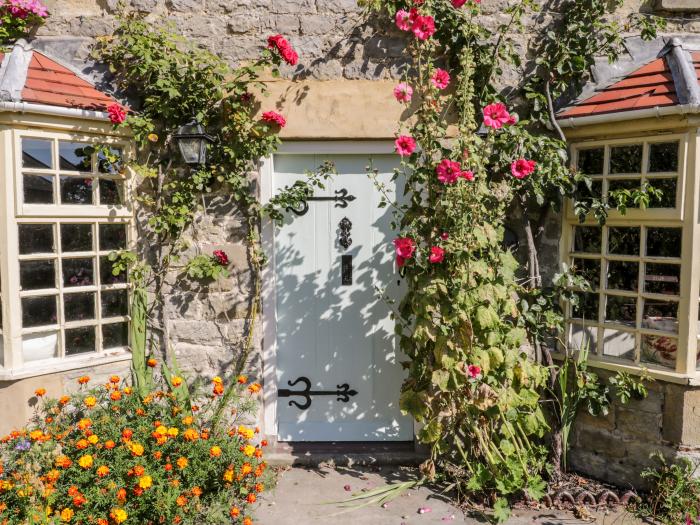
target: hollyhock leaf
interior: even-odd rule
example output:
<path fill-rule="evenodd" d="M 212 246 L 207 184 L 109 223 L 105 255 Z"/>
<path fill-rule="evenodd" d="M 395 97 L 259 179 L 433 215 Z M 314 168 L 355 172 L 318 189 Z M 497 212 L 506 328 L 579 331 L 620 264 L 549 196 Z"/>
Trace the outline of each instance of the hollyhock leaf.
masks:
<path fill-rule="evenodd" d="M 486 330 L 490 329 L 498 324 L 500 319 L 497 313 L 489 306 L 480 306 L 476 312 L 475 318 L 481 329 Z"/>
<path fill-rule="evenodd" d="M 424 443 L 430 443 L 438 441 L 440 438 L 442 430 L 441 424 L 437 420 L 433 420 L 423 427 L 420 432 L 420 441 Z"/>
<path fill-rule="evenodd" d="M 411 390 L 407 390 L 401 393 L 399 404 L 401 410 L 404 415 L 411 415 L 418 421 L 420 421 L 426 410 L 426 405 L 421 394 Z"/>
<path fill-rule="evenodd" d="M 433 385 L 437 386 L 441 391 L 448 391 L 448 385 L 450 377 L 449 372 L 445 370 L 439 370 L 441 369 L 433 371 L 432 376 L 432 381 Z"/>

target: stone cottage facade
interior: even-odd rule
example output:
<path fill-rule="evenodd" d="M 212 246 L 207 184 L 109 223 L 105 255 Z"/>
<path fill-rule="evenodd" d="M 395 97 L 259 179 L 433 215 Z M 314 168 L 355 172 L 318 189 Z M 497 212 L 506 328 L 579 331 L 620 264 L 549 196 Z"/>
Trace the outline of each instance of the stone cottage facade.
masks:
<path fill-rule="evenodd" d="M 335 161 L 342 176 L 309 209 L 279 230 L 263 226 L 263 242 L 272 260 L 263 277 L 263 318 L 254 335 L 255 354 L 250 371 L 265 383 L 265 406 L 259 422 L 266 436 L 283 441 L 413 441 L 413 423 L 398 415 L 396 403 L 400 378 L 394 358 L 382 360 L 391 329 L 381 312 L 371 330 L 352 314 L 341 328 L 348 337 L 337 338 L 339 309 L 360 305 L 379 308 L 365 290 L 392 272 L 387 252 L 363 251 L 363 242 L 387 240 L 386 217 L 372 214 L 371 188 L 359 180 L 369 156 L 382 177 L 395 167 L 391 145 L 402 110 L 390 94 L 404 64 L 402 36 L 376 20 L 367 20 L 354 0 L 130 0 L 129 7 L 172 22 L 179 31 L 235 64 L 256 57 L 268 34 L 283 33 L 302 56 L 298 67 L 283 67 L 283 78 L 269 80 L 270 100 L 289 122 L 282 131 L 283 147 L 273 159 L 262 159 L 258 176 L 260 196 L 264 200 L 327 158 Z M 648 217 L 635 216 L 613 227 L 640 228 L 645 243 L 654 238 L 652 226 L 682 227 L 683 252 L 660 261 L 639 253 L 612 259 L 598 243 L 598 252 L 578 250 L 576 225 L 567 214 L 549 219 L 540 242 L 546 275 L 552 275 L 560 262 L 593 261 L 594 271 L 607 272 L 610 262 L 636 264 L 678 265 L 643 275 L 633 295 L 641 313 L 633 320 L 623 318 L 619 334 L 608 334 L 604 306 L 592 329 L 590 317 L 571 312 L 570 337 L 579 344 L 596 330 L 596 358 L 604 376 L 618 369 L 637 371 L 645 365 L 656 379 L 646 400 L 616 406 L 606 418 L 581 417 L 575 435 L 571 463 L 582 472 L 618 483 L 635 483 L 652 450 L 694 457 L 700 450 L 700 378 L 695 375 L 695 352 L 684 351 L 685 364 L 643 361 L 641 348 L 659 343 L 647 317 L 674 318 L 668 310 L 643 315 L 647 290 L 639 287 L 648 274 L 657 276 L 656 284 L 676 280 L 673 303 L 695 304 L 675 311 L 676 325 L 661 326 L 661 332 L 695 347 L 698 328 L 689 328 L 698 316 L 699 276 L 696 232 L 698 201 L 696 150 L 699 100 L 688 100 L 676 80 L 699 68 L 698 62 L 668 62 L 668 36 L 680 37 L 679 53 L 695 53 L 694 34 L 700 32 L 700 8 L 691 0 L 660 0 L 654 7 L 641 0 L 626 0 L 619 17 L 642 10 L 670 16 L 665 37 L 647 46 L 630 39 L 628 53 L 618 65 L 598 67 L 593 88 L 609 86 L 660 58 L 657 84 L 673 84 L 671 98 L 650 102 L 648 108 L 684 106 L 685 112 L 596 121 L 589 110 L 559 114 L 574 151 L 603 151 L 589 154 L 592 163 L 601 155 L 601 183 L 612 189 L 610 160 L 620 143 L 641 148 L 639 177 L 677 180 L 674 212 Z M 199 218 L 192 236 L 206 254 L 222 248 L 230 256 L 232 277 L 220 286 L 171 290 L 167 309 L 173 348 L 183 369 L 209 377 L 223 375 L 242 348 L 252 281 L 245 251 L 245 227 L 225 194 L 209 197 L 207 214 Z M 61 181 L 62 144 L 97 137 L 124 143 L 98 115 L 40 113 L 4 106 L 0 116 L 3 150 L 6 174 L 21 172 L 22 177 L 50 172 Z M 105 92 L 100 67 L 89 60 L 90 44 L 116 27 L 117 0 L 47 0 L 51 16 L 23 52 L 41 54 Z M 55 396 L 71 388 L 76 378 L 87 373 L 97 379 L 129 372 L 129 352 L 108 352 L 95 360 L 66 360 L 14 368 L 9 358 L 0 363 L 0 433 L 22 423 L 32 412 L 26 401 L 40 385 Z M 31 208 L 24 215 L 13 176 L 5 175 L 0 196 L 15 212 L 0 221 L 0 251 L 18 242 L 18 223 L 44 224 L 56 218 Z M 54 164 L 31 168 L 19 158 L 30 152 L 29 137 L 52 141 Z M 657 144 L 680 143 L 676 163 L 657 176 L 648 167 Z M 11 280 L 15 261 L 2 267 L 3 320 L 22 324 L 6 285 Z M 484 23 L 495 27 L 504 21 L 505 0 L 483 0 Z M 96 238 L 107 215 L 83 216 L 79 222 L 57 210 L 56 236 L 63 226 L 92 221 Z M 306 267 L 304 241 L 322 253 L 336 254 Z M 526 19 L 526 32 L 515 37 L 526 51 L 535 23 L 535 17 Z M 326 373 L 322 394 L 306 398 L 298 392 L 317 388 L 317 375 Z M 614 355 L 603 341 L 611 336 L 629 347 Z M 335 407 L 351 407 L 362 416 L 345 422 Z M 514 70 L 505 74 L 504 87 L 518 84 L 523 72 Z M 3 329 L 6 350 L 12 339 L 21 346 L 26 332 L 13 334 Z M 539 18 L 556 19 L 558 14 L 548 1 Z M 24 95 L 1 92 L 2 100 L 21 103 Z M 591 106 L 589 90 L 573 108 Z M 625 99 L 646 95 L 651 81 Z M 635 108 L 621 106 L 599 114 L 624 113 Z M 322 289 L 314 274 L 336 284 Z M 619 315 L 629 315 L 629 303 L 620 302 Z M 34 260 L 20 246 L 19 261 Z M 323 358 L 307 349 L 325 347 Z M 96 239 L 95 260 L 104 255 Z M 62 248 L 48 259 L 63 260 Z M 614 297 L 633 297 L 630 288 Z M 108 179 L 94 165 L 94 177 Z M 114 291 L 110 282 L 98 296 Z M 340 288 L 359 282 L 363 289 Z M 602 285 L 598 300 L 608 300 Z M 100 328 L 98 340 L 105 340 L 105 328 Z M 360 384 L 343 376 L 362 377 Z M 365 338 L 373 343 L 358 350 Z M 360 357 L 346 360 L 349 351 Z M 606 243 L 613 236 L 605 229 Z M 298 353 L 285 355 L 286 347 Z M 315 231 L 318 223 L 329 227 Z"/>

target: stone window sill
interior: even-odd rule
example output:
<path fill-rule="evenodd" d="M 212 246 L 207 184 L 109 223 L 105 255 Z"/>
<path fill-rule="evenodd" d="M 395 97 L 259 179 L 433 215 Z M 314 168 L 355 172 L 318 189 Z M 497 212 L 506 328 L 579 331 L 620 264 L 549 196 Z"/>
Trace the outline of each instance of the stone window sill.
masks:
<path fill-rule="evenodd" d="M 0 368 L 0 381 L 11 381 L 44 375 L 64 372 L 77 369 L 90 367 L 119 362 L 126 361 L 131 359 L 131 352 L 127 350 L 118 350 L 110 352 L 106 352 L 96 356 L 84 356 L 72 358 L 66 358 L 43 363 L 24 366 L 20 368 L 8 369 Z"/>
<path fill-rule="evenodd" d="M 697 0 L 657 0 L 656 8 L 660 10 L 683 12 L 700 12 L 700 5 L 698 5 Z"/>

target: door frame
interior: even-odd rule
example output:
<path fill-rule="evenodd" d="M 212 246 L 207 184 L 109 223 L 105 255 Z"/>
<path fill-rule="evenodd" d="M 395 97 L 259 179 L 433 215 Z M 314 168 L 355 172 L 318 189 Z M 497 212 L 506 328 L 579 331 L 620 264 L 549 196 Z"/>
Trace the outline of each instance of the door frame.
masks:
<path fill-rule="evenodd" d="M 273 222 L 264 216 L 261 223 L 261 247 L 268 261 L 261 271 L 262 333 L 262 351 L 263 397 L 262 432 L 271 442 L 276 442 L 278 433 L 277 416 L 277 383 L 276 374 L 277 352 L 277 328 L 276 289 L 274 241 L 275 229 Z M 273 154 L 262 159 L 260 165 L 260 197 L 261 205 L 266 205 L 274 195 L 274 154 L 297 155 L 336 155 L 343 154 L 368 155 L 394 153 L 394 141 L 382 140 L 341 140 L 335 141 L 310 140 L 306 141 L 284 141 Z"/>

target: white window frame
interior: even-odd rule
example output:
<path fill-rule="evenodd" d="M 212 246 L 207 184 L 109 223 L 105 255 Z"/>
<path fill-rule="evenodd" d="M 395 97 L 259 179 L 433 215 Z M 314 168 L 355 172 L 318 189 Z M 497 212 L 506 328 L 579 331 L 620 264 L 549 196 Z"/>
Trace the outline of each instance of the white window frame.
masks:
<path fill-rule="evenodd" d="M 571 306 L 565 303 L 566 328 L 563 341 L 569 346 L 571 339 L 571 324 L 588 327 L 597 331 L 598 346 L 590 350 L 589 359 L 592 365 L 614 371 L 620 370 L 638 374 L 645 368 L 652 377 L 672 382 L 687 384 L 700 384 L 699 372 L 696 368 L 696 354 L 700 336 L 698 332 L 698 302 L 700 287 L 700 241 L 698 183 L 696 158 L 698 146 L 697 128 L 681 133 L 671 133 L 639 134 L 622 138 L 580 141 L 571 143 L 572 165 L 577 166 L 579 150 L 605 146 L 603 185 L 603 196 L 607 192 L 608 180 L 609 151 L 611 146 L 643 143 L 641 181 L 646 180 L 649 143 L 679 141 L 679 161 L 675 208 L 636 209 L 630 207 L 624 215 L 615 210 L 610 211 L 601 239 L 600 298 L 605 296 L 606 265 L 602 263 L 608 256 L 604 253 L 607 245 L 606 227 L 625 226 L 640 226 L 641 244 L 645 246 L 645 227 L 682 227 L 682 249 L 678 261 L 680 265 L 680 291 L 678 297 L 678 324 L 676 362 L 674 370 L 649 363 L 637 363 L 602 355 L 604 340 L 602 336 L 605 326 L 613 330 L 619 325 L 594 322 L 571 322 Z M 568 199 L 564 210 L 560 243 L 560 261 L 570 264 L 573 257 L 580 258 L 580 254 L 573 254 L 573 226 L 598 226 L 597 221 L 589 215 L 582 223 L 574 213 L 573 202 Z M 639 360 L 641 334 L 657 332 L 636 327 L 624 329 L 636 335 L 635 359 Z M 631 294 L 640 297 L 647 294 L 642 291 L 643 281 L 639 280 L 637 292 Z M 601 299 L 598 310 L 603 310 L 605 306 Z M 643 316 L 637 303 L 637 317 Z M 641 252 L 637 259 L 641 260 L 646 257 Z M 640 262 L 640 276 L 644 270 Z M 625 255 L 624 259 L 636 259 Z"/>
<path fill-rule="evenodd" d="M 124 206 L 99 205 L 28 204 L 23 203 L 23 172 L 51 172 L 55 177 L 55 193 L 60 193 L 60 173 L 72 173 L 59 169 L 57 141 L 81 142 L 91 144 L 107 144 L 121 149 L 123 157 L 128 160 L 133 154 L 131 143 L 123 137 L 93 133 L 3 126 L 0 130 L 0 154 L 5 162 L 0 163 L 0 203 L 6 212 L 0 211 L 0 294 L 3 312 L 0 330 L 0 349 L 3 353 L 0 369 L 0 380 L 8 380 L 127 360 L 131 355 L 128 346 L 101 350 L 101 330 L 96 330 L 96 352 L 61 357 L 65 351 L 62 300 L 63 289 L 59 263 L 65 258 L 61 252 L 59 228 L 62 223 L 93 223 L 93 249 L 89 252 L 71 252 L 70 257 L 88 256 L 95 258 L 94 275 L 100 272 L 99 259 L 110 251 L 100 250 L 97 241 L 99 223 L 122 223 L 126 225 L 127 237 L 127 249 L 133 249 L 135 237 L 131 186 L 133 177 L 129 170 L 123 175 L 98 174 L 95 167 L 92 171 L 95 177 L 124 180 Z M 58 287 L 51 291 L 21 291 L 19 280 L 19 261 L 32 259 L 52 259 L 57 261 Z M 57 298 L 57 324 L 49 326 L 22 328 L 22 312 L 21 297 L 36 295 L 43 296 L 54 294 Z M 52 224 L 54 229 L 54 252 L 50 254 L 19 255 L 18 225 L 22 223 Z M 24 363 L 22 352 L 22 337 L 29 334 L 54 330 L 58 333 L 59 357 Z M 51 140 L 57 144 L 52 147 L 53 170 L 34 170 L 23 168 L 21 143 L 22 137 Z M 85 287 L 76 287 L 75 291 L 95 292 L 95 320 L 70 322 L 68 327 L 93 326 L 102 325 L 99 289 L 128 289 L 128 285 L 93 285 Z M 129 322 L 129 315 L 109 318 L 110 322 Z"/>

